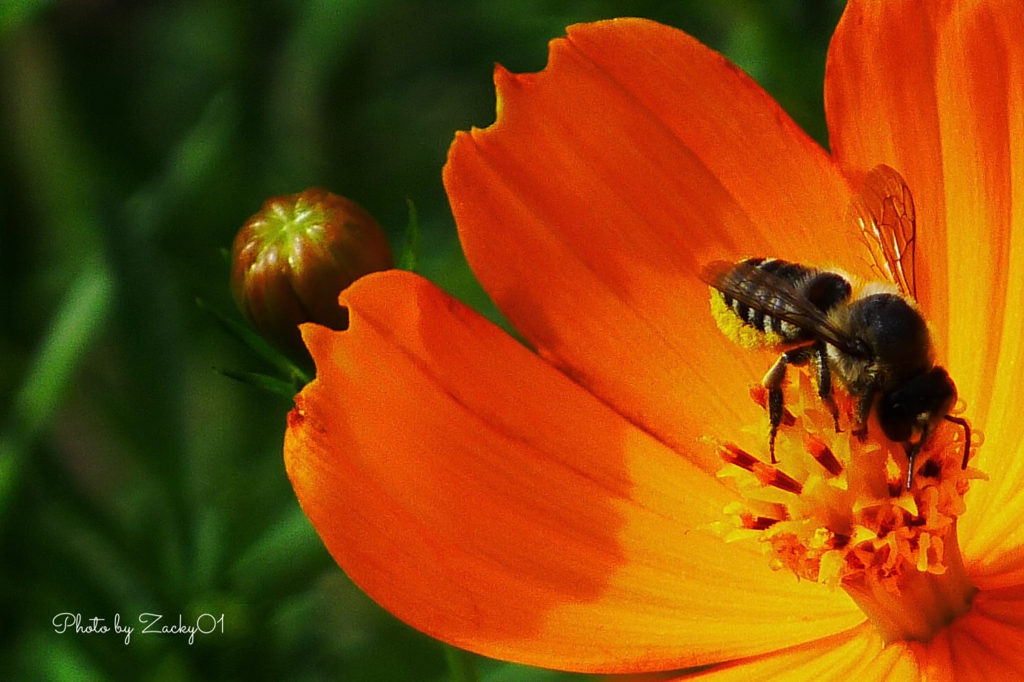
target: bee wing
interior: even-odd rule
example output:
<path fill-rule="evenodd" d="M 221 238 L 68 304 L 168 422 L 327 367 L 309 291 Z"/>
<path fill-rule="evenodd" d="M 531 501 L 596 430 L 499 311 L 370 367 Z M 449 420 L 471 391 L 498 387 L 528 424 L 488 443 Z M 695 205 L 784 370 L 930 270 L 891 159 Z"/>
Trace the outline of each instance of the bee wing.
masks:
<path fill-rule="evenodd" d="M 725 261 L 713 261 L 702 268 L 700 277 L 706 284 L 754 309 L 787 322 L 820 338 L 847 354 L 860 358 L 867 357 L 868 352 L 861 340 L 852 336 L 831 322 L 825 313 L 789 282 L 751 264 L 743 262 L 736 264 Z M 763 292 L 771 292 L 771 296 L 765 296 Z"/>
<path fill-rule="evenodd" d="M 916 299 L 915 260 L 916 220 L 914 204 L 910 189 L 898 172 L 885 165 L 878 165 L 868 172 L 859 193 L 852 200 L 847 213 L 847 221 L 857 228 L 871 255 L 874 268 L 880 276 L 896 284 L 903 294 Z"/>

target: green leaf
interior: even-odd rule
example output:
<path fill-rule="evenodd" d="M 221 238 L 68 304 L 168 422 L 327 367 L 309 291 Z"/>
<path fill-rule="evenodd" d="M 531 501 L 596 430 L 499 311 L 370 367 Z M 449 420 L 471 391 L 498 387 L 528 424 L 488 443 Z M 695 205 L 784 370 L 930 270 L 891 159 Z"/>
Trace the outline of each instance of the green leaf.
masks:
<path fill-rule="evenodd" d="M 18 480 L 25 451 L 48 425 L 70 389 L 74 374 L 84 355 L 104 326 L 109 315 L 113 297 L 113 280 L 105 265 L 97 263 L 88 267 L 78 276 L 55 315 L 49 332 L 36 354 L 0 431 L 0 516 L 6 507 Z"/>
<path fill-rule="evenodd" d="M 41 10 L 53 2 L 51 0 L 4 0 L 0 5 L 0 38 L 4 37 L 8 32 L 29 21 Z"/>

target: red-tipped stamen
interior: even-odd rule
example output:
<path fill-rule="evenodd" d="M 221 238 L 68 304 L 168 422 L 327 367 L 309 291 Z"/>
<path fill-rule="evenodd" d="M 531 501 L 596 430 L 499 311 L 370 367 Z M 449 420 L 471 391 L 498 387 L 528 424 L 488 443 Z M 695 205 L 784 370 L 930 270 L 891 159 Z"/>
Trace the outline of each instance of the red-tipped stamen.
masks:
<path fill-rule="evenodd" d="M 752 472 L 763 485 L 775 487 L 790 493 L 799 494 L 803 491 L 803 485 L 795 479 L 774 466 L 765 464 L 760 464 L 755 466 Z"/>
<path fill-rule="evenodd" d="M 756 530 L 764 530 L 780 522 L 781 520 L 765 516 L 760 516 L 747 513 L 744 513 L 739 516 L 742 526 L 747 529 Z"/>
<path fill-rule="evenodd" d="M 821 440 L 809 434 L 805 434 L 804 439 L 804 443 L 808 451 L 815 460 L 827 471 L 833 476 L 837 476 L 842 472 L 844 468 L 827 444 Z"/>
<path fill-rule="evenodd" d="M 748 453 L 732 443 L 725 443 L 719 447 L 719 456 L 726 462 L 748 471 L 753 471 L 755 466 L 761 462 Z"/>

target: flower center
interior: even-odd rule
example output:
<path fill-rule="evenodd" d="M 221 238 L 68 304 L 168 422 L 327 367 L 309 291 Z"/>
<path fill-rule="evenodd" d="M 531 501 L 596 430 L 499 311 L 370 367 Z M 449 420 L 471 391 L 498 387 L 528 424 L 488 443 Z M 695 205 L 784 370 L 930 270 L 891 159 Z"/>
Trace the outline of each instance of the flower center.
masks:
<path fill-rule="evenodd" d="M 836 433 L 833 420 L 817 396 L 807 375 L 800 373 L 797 386 L 786 388 L 787 413 L 776 440 L 777 465 L 767 463 L 767 425 L 762 423 L 744 433 L 743 442 L 754 446 L 747 450 L 733 443 L 718 443 L 719 454 L 726 463 L 718 476 L 732 479 L 745 499 L 726 508 L 726 520 L 714 525 L 729 542 L 753 536 L 763 542 L 770 566 L 777 570 L 788 569 L 803 579 L 846 590 L 889 642 L 901 640 L 926 641 L 956 617 L 967 611 L 976 590 L 966 575 L 957 540 L 957 519 L 965 510 L 965 496 L 971 480 L 986 477 L 974 468 L 961 469 L 966 430 L 943 420 L 917 455 L 912 486 L 906 490 L 908 461 L 902 445 L 887 440 L 873 423 L 863 440 L 852 434 L 852 414 L 856 403 L 847 396 L 836 395 L 843 432 Z M 971 450 L 972 458 L 981 439 L 977 432 Z M 759 459 L 750 452 L 765 453 Z"/>

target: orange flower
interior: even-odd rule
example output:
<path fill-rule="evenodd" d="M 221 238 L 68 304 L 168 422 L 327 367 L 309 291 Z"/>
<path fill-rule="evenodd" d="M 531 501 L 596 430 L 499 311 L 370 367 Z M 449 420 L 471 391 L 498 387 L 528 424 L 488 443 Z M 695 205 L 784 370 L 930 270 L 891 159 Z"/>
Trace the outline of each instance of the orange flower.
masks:
<path fill-rule="evenodd" d="M 1013 4 L 852 0 L 834 36 L 825 80 L 832 156 L 813 143 L 760 88 L 723 58 L 676 30 L 637 19 L 574 26 L 551 44 L 550 63 L 539 75 L 497 73 L 497 123 L 455 138 L 444 177 L 468 260 L 494 300 L 534 352 L 417 276 L 394 271 L 365 277 L 341 295 L 352 323 L 345 333 L 307 325 L 303 336 L 317 363 L 317 379 L 297 397 L 285 442 L 286 464 L 299 500 L 337 562 L 367 593 L 409 624 L 441 640 L 490 656 L 551 668 L 627 673 L 710 666 L 690 676 L 706 680 L 1007 679 L 1024 669 L 1024 461 L 1018 453 L 1024 396 L 1017 383 L 1024 357 L 1024 242 L 1019 237 L 1024 176 L 1024 54 L 1021 13 Z M 957 429 L 944 426 L 929 449 L 957 465 L 921 478 L 916 497 L 898 490 L 866 501 L 867 477 L 901 481 L 902 450 L 872 432 L 865 444 L 836 432 L 802 379 L 789 392 L 795 421 L 780 430 L 778 469 L 797 482 L 773 493 L 760 483 L 783 479 L 764 465 L 766 419 L 748 394 L 773 358 L 729 344 L 716 327 L 698 271 L 709 261 L 765 255 L 872 276 L 859 234 L 843 221 L 851 195 L 868 169 L 882 162 L 902 172 L 917 199 L 919 304 L 932 326 L 938 361 L 950 371 L 974 429 L 986 435 L 967 472 L 959 472 Z M 809 537 L 772 533 L 767 508 L 789 522 L 820 519 Z M 842 543 L 828 536 L 836 522 L 831 513 L 856 526 Z M 889 519 L 869 539 L 862 536 L 883 502 Z M 963 493 L 976 471 L 965 509 L 946 493 Z M 838 512 L 829 504 L 856 497 Z M 762 464 L 743 459 L 756 448 Z M 841 458 L 839 470 L 822 447 Z M 820 496 L 829 484 L 842 494 Z"/>

